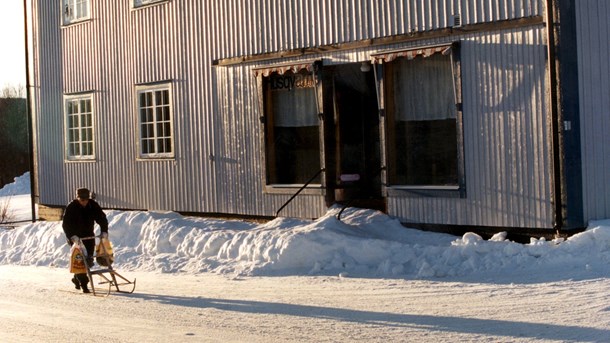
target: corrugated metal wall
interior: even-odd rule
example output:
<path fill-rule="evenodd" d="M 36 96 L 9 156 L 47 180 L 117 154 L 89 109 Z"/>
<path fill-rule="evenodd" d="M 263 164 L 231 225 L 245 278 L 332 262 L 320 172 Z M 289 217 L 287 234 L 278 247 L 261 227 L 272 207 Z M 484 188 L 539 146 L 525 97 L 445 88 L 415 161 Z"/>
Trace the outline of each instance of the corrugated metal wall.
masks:
<path fill-rule="evenodd" d="M 259 1 L 226 0 L 214 2 L 213 10 L 223 14 L 218 17 L 221 21 L 214 21 L 214 35 L 221 46 L 217 51 L 215 58 L 224 58 L 319 46 L 413 33 L 449 27 L 454 24 L 454 15 L 459 14 L 463 25 L 539 16 L 543 14 L 543 0 L 396 0 L 341 0 L 329 1 L 319 0 Z"/>
<path fill-rule="evenodd" d="M 576 4 L 578 55 L 581 131 L 582 144 L 583 184 L 584 214 L 585 219 L 602 219 L 610 217 L 610 70 L 610 26 L 608 22 L 610 15 L 610 3 L 606 0 L 578 0 Z"/>
<path fill-rule="evenodd" d="M 32 104 L 32 109 L 35 115 L 36 135 L 38 144 L 37 167 L 37 173 L 39 177 L 39 187 L 40 201 L 53 204 L 61 204 L 67 198 L 63 170 L 63 129 L 64 125 L 62 107 L 62 86 L 63 82 L 60 69 L 62 57 L 59 5 L 50 8 L 46 2 L 34 2 L 32 6 L 32 12 L 41 14 L 32 21 L 34 36 L 32 42 L 34 52 L 33 61 L 34 67 L 31 93 L 35 99 Z"/>
<path fill-rule="evenodd" d="M 391 212 L 412 222 L 521 227 L 550 227 L 552 213 L 551 192 L 552 170 L 550 164 L 550 141 L 546 133 L 548 129 L 545 90 L 546 81 L 544 32 L 540 27 L 523 30 L 513 30 L 483 35 L 466 36 L 462 38 L 463 114 L 465 148 L 466 189 L 467 197 L 462 199 L 432 197 L 420 198 L 390 198 Z"/>
<path fill-rule="evenodd" d="M 264 194 L 260 123 L 252 68 L 281 60 L 214 68 L 210 65 L 213 60 L 309 47 L 314 47 L 444 28 L 453 23 L 453 14 L 460 13 L 463 25 L 543 15 L 542 0 L 463 0 L 373 1 L 369 0 L 217 1 L 174 0 L 133 10 L 127 1 L 92 1 L 92 21 L 62 27 L 59 3 L 39 0 L 35 9 L 41 30 L 35 40 L 39 62 L 36 66 L 38 131 L 40 141 L 39 170 L 41 203 L 60 205 L 69 201 L 74 187 L 88 186 L 98 191 L 101 204 L 110 207 L 229 213 L 253 215 L 273 215 L 289 196 Z M 550 225 L 548 147 L 544 90 L 544 46 L 541 26 L 486 34 L 464 34 L 449 39 L 464 40 L 463 58 L 467 187 L 468 199 L 389 199 L 389 212 L 406 220 L 435 223 L 545 227 Z M 176 147 L 175 160 L 143 161 L 137 159 L 134 87 L 140 83 L 171 81 Z M 64 163 L 62 94 L 93 91 L 96 126 L 96 162 Z M 385 49 L 445 42 L 431 39 L 421 42 L 344 51 L 326 52 L 318 56 L 332 64 L 367 60 L 370 54 Z M 298 196 L 281 214 L 308 218 L 320 216 L 326 209 L 323 196 Z"/>

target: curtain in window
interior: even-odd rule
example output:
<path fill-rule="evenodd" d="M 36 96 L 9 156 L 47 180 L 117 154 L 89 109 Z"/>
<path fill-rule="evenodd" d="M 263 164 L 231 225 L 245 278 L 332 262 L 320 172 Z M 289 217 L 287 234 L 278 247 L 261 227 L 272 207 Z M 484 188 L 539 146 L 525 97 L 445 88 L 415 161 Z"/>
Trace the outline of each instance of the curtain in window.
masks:
<path fill-rule="evenodd" d="M 272 91 L 273 102 L 274 126 L 281 127 L 295 127 L 318 126 L 317 109 L 314 88 L 297 88 L 289 91 L 285 90 L 277 91 Z"/>
<path fill-rule="evenodd" d="M 440 54 L 435 54 L 428 57 L 419 56 L 411 60 L 404 58 L 398 59 L 392 63 L 397 64 L 393 71 L 394 86 L 395 98 L 395 118 L 400 121 L 418 121 L 433 120 L 456 119 L 453 89 L 453 80 L 450 57 Z"/>

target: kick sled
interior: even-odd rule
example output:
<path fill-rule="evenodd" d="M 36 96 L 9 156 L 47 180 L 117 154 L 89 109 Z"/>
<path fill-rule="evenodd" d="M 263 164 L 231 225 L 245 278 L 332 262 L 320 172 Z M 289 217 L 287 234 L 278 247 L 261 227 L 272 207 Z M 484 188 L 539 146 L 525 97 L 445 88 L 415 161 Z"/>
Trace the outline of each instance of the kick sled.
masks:
<path fill-rule="evenodd" d="M 112 265 L 113 261 L 113 256 L 112 247 L 107 239 L 93 236 L 80 239 L 83 240 L 96 240 L 96 247 L 93 259 L 96 261 L 99 268 L 95 269 L 87 263 L 85 263 L 88 277 L 90 281 L 91 291 L 94 296 L 108 296 L 113 289 L 117 292 L 124 293 L 133 293 L 136 286 L 136 278 L 132 281 L 123 276 L 114 269 Z"/>

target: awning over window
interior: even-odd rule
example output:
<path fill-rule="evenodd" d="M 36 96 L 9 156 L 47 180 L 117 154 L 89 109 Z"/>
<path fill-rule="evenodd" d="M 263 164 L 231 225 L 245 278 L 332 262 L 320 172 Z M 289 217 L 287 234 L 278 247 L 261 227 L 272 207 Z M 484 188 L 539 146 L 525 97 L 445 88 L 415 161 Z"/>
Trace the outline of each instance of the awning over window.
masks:
<path fill-rule="evenodd" d="M 313 66 L 316 61 L 309 61 L 311 62 L 299 63 L 295 64 L 277 65 L 262 68 L 258 68 L 253 70 L 255 76 L 261 75 L 267 77 L 273 73 L 277 73 L 281 75 L 291 70 L 295 74 L 303 70 L 307 70 L 307 72 L 312 72 L 314 67 Z"/>
<path fill-rule="evenodd" d="M 440 46 L 425 47 L 414 49 L 397 50 L 371 55 L 371 62 L 374 64 L 388 63 L 400 57 L 405 57 L 410 60 L 418 56 L 427 57 L 431 56 L 437 53 L 441 53 L 445 55 L 451 52 L 451 45 L 444 45 Z"/>

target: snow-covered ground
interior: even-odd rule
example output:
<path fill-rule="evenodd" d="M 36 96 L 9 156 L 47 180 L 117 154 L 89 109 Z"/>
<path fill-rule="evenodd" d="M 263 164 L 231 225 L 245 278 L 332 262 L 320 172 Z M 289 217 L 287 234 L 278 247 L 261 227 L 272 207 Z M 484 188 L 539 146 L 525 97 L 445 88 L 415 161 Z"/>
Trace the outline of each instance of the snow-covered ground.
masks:
<path fill-rule="evenodd" d="M 533 238 L 529 245 L 506 241 L 501 234 L 487 241 L 472 233 L 459 237 L 404 228 L 398 221 L 380 212 L 352 208 L 344 211 L 341 222 L 335 218 L 339 209 L 331 208 L 325 216 L 314 221 L 282 218 L 265 223 L 184 217 L 176 213 L 107 211 L 115 257 L 114 268 L 129 278 L 138 278 L 134 294 L 113 293 L 105 298 L 74 294 L 68 271 L 68 250 L 60 222 L 42 222 L 26 224 L 12 230 L 0 229 L 0 337 L 7 342 L 57 342 L 75 339 L 90 339 L 94 342 L 203 342 L 207 341 L 270 342 L 349 342 L 353 341 L 460 342 L 544 342 L 567 341 L 610 342 L 610 220 L 591 223 L 586 231 L 564 240 L 547 241 Z M 28 174 L 0 191 L 0 200 L 9 198 L 16 217 L 31 218 Z"/>

